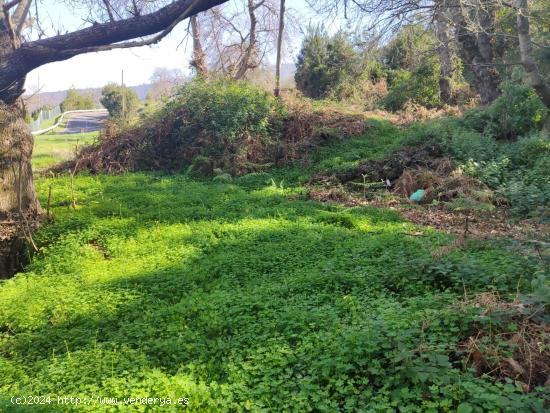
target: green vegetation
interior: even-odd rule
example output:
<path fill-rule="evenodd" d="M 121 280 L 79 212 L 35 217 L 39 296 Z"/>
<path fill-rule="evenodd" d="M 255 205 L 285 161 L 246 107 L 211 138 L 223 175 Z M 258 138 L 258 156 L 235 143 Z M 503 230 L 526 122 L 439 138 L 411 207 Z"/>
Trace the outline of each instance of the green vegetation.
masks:
<path fill-rule="evenodd" d="M 307 96 L 314 98 L 325 98 L 336 94 L 337 90 L 350 81 L 354 76 L 361 75 L 357 71 L 360 66 L 360 58 L 358 53 L 354 50 L 353 46 L 343 33 L 339 33 L 333 36 L 329 36 L 322 27 L 310 28 L 308 34 L 304 40 L 297 62 L 297 70 L 295 76 L 297 88 Z"/>
<path fill-rule="evenodd" d="M 108 110 L 110 116 L 114 119 L 126 124 L 136 116 L 141 103 L 137 94 L 132 88 L 111 83 L 102 88 L 101 104 Z"/>
<path fill-rule="evenodd" d="M 193 147 L 200 148 L 198 155 L 207 157 L 212 168 L 223 168 L 237 174 L 240 168 L 244 168 L 244 164 L 250 146 L 262 144 L 266 145 L 279 138 L 278 133 L 273 128 L 273 118 L 282 111 L 275 99 L 266 92 L 248 83 L 226 81 L 206 82 L 200 80 L 191 83 L 182 88 L 160 113 L 162 119 L 173 119 L 171 136 L 177 141 L 167 140 L 168 149 Z"/>
<path fill-rule="evenodd" d="M 361 41 L 342 32 L 330 37 L 322 27 L 310 28 L 303 42 L 297 61 L 297 70 L 295 76 L 296 86 L 304 95 L 316 99 L 330 99 L 360 103 L 371 109 L 378 107 L 394 111 L 402 110 L 409 104 L 419 105 L 429 108 L 434 108 L 450 102 L 442 102 L 440 95 L 440 74 L 441 68 L 436 54 L 437 42 L 433 34 L 420 25 L 405 25 L 387 45 L 375 47 L 371 41 Z M 455 71 L 449 80 L 454 103 L 465 100 L 471 93 L 460 69 Z"/>
<path fill-rule="evenodd" d="M 24 274 L 3 283 L 0 298 L 1 394 L 84 395 L 189 397 L 189 411 L 366 411 L 385 411 L 408 405 L 408 411 L 454 411 L 462 401 L 481 410 L 543 411 L 540 399 L 523 394 L 512 384 L 494 384 L 488 379 L 477 378 L 456 360 L 457 344 L 469 334 L 478 309 L 459 311 L 451 305 L 467 292 L 494 290 L 504 295 L 526 289 L 539 268 L 536 260 L 513 254 L 503 245 L 476 244 L 435 261 L 429 251 L 452 241 L 449 236 L 403 222 L 394 212 L 371 208 L 343 208 L 303 200 L 303 188 L 265 184 L 267 175 L 255 180 L 246 176 L 232 184 L 197 182 L 180 176 L 170 177 L 147 174 L 129 174 L 122 176 L 78 176 L 74 184 L 77 209 L 65 207 L 72 198 L 69 178 L 41 179 L 37 185 L 43 200 L 52 184 L 55 221 L 41 230 L 36 239 L 43 249 Z M 74 411 L 112 411 L 107 407 L 80 407 Z M 425 237 L 407 236 L 421 229 Z"/>
<path fill-rule="evenodd" d="M 39 24 L 37 7 L 30 20 L 25 3 L 4 5 L 6 26 L 1 51 L 0 135 L 4 148 L 0 277 L 15 277 L 0 280 L 0 412 L 255 412 L 544 413 L 550 409 L 550 209 L 550 41 L 548 0 L 504 2 L 423 2 L 312 0 L 307 5 L 336 22 L 341 9 L 354 32 L 309 28 L 295 66 L 296 91 L 280 90 L 282 52 L 287 48 L 297 16 L 288 16 L 286 28 L 272 1 L 249 0 L 244 8 L 208 11 L 224 1 L 192 2 L 181 0 L 162 7 L 143 2 L 86 8 L 86 20 L 100 26 L 24 45 Z M 157 42 L 181 20 L 179 10 L 189 17 L 196 80 L 156 73 L 157 83 L 144 106 L 133 89 L 111 83 L 103 88 L 101 101 L 112 118 L 95 143 L 76 154 L 77 148 L 95 140 L 95 134 L 37 137 L 34 156 L 35 186 L 27 159 L 30 137 L 22 121 L 24 105 L 18 103 L 28 68 L 87 52 L 146 43 L 131 40 L 143 35 Z M 269 57 L 277 49 L 277 98 L 251 82 L 263 80 L 268 91 Z M 94 100 L 71 89 L 62 110 L 92 108 Z M 41 396 L 46 403 L 34 409 L 13 403 L 15 397 Z M 41 224 L 35 187 L 42 205 L 48 205 Z M 187 407 L 162 404 L 165 399 L 186 401 Z M 143 398 L 161 400 L 153 405 L 129 401 Z M 59 402 L 59 397 L 80 398 L 80 404 Z M 41 171 L 62 160 L 69 160 L 46 174 Z M 18 64 L 22 54 L 32 65 Z"/>
<path fill-rule="evenodd" d="M 91 133 L 71 134 L 53 134 L 34 136 L 35 144 L 33 152 L 33 169 L 38 170 L 46 169 L 56 164 L 73 158 L 77 150 L 88 144 L 93 143 L 97 139 L 98 132 L 89 132 Z"/>
<path fill-rule="evenodd" d="M 480 108 L 474 109 L 466 113 L 464 121 L 466 126 L 488 136 L 494 137 L 499 140 L 512 140 L 530 133 L 541 129 L 544 121 L 548 114 L 548 110 L 541 101 L 532 88 L 517 83 L 509 82 L 505 82 L 501 87 L 502 91 L 502 95 L 498 98 L 487 108 Z"/>
<path fill-rule="evenodd" d="M 550 142 L 545 131 L 540 132 L 546 111 L 535 94 L 527 87 L 508 85 L 504 87 L 503 96 L 486 108 L 470 110 L 463 119 L 444 119 L 424 124 L 417 124 L 412 128 L 411 139 L 415 141 L 428 141 L 444 143 L 446 154 L 460 162 L 467 173 L 485 183 L 497 196 L 495 200 L 510 205 L 513 213 L 518 218 L 527 217 L 545 221 L 550 221 Z M 513 141 L 504 139 L 522 134 Z"/>
<path fill-rule="evenodd" d="M 342 142 L 331 142 L 318 148 L 313 156 L 316 161 L 314 168 L 318 171 L 323 171 L 331 173 L 344 172 L 355 168 L 361 164 L 373 159 L 378 160 L 383 158 L 407 143 L 411 143 L 418 138 L 398 129 L 386 120 L 373 118 L 366 121 L 366 135 L 369 137 L 366 140 L 364 135 L 352 138 L 347 138 Z"/>
<path fill-rule="evenodd" d="M 382 60 L 385 66 L 388 80 L 388 94 L 381 103 L 389 110 L 399 110 L 404 108 L 408 102 L 424 106 L 429 108 L 436 107 L 441 104 L 439 86 L 440 66 L 436 57 L 431 51 L 435 49 L 437 42 L 432 33 L 426 32 L 424 28 L 419 25 L 410 25 L 403 28 L 384 49 L 382 55 Z"/>
<path fill-rule="evenodd" d="M 67 91 L 67 96 L 61 104 L 61 111 L 64 112 L 74 110 L 88 110 L 93 109 L 97 106 L 92 95 L 88 93 L 81 93 L 77 92 L 73 87 Z"/>
<path fill-rule="evenodd" d="M 253 411 L 350 411 L 465 412 L 506 411 L 543 412 L 549 395 L 542 387 L 525 395 L 518 382 L 477 375 L 468 363 L 463 344 L 481 328 L 496 332 L 518 330 L 517 321 L 490 314 L 467 299 L 479 293 L 496 293 L 502 300 L 514 298 L 519 290 L 528 302 L 547 303 L 544 264 L 535 255 L 518 253 L 514 243 L 503 241 L 472 241 L 438 256 L 434 251 L 453 244 L 456 237 L 406 222 L 393 210 L 370 207 L 351 207 L 313 202 L 303 184 L 317 171 L 337 172 L 357 167 L 362 162 L 382 159 L 403 145 L 441 137 L 447 151 L 466 163 L 474 155 L 489 163 L 494 148 L 510 152 L 510 163 L 531 172 L 548 145 L 534 137 L 518 141 L 509 149 L 453 120 L 425 124 L 403 131 L 380 119 L 371 119 L 362 136 L 323 143 L 312 154 L 310 167 L 282 168 L 235 177 L 216 169 L 214 178 L 132 172 L 121 176 L 89 175 L 41 177 L 36 184 L 43 204 L 51 187 L 53 220 L 34 236 L 40 250 L 22 274 L 0 284 L 0 405 L 9 412 L 18 410 L 8 401 L 11 395 L 73 396 L 189 398 L 188 412 Z M 228 145 L 253 136 L 269 136 L 272 115 L 280 112 L 271 99 L 252 88 L 219 83 L 215 88 L 198 82 L 180 93 L 173 105 L 193 103 L 197 111 L 185 119 Z M 46 162 L 39 154 L 74 144 L 74 138 L 38 137 L 36 162 Z M 90 405 L 58 406 L 43 411 L 133 411 L 129 406 Z M 181 125 L 174 137 L 191 136 L 190 128 Z M 135 411 L 179 411 L 157 405 Z M 503 338 L 499 348 L 508 349 Z M 473 149 L 474 136 L 480 143 Z"/>

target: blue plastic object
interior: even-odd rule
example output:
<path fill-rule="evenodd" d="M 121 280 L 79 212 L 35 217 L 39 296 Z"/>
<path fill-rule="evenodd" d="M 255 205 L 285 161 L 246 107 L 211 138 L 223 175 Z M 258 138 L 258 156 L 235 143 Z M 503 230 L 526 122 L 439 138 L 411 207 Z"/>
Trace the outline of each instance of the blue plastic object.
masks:
<path fill-rule="evenodd" d="M 411 195 L 409 199 L 414 202 L 421 202 L 425 196 L 426 191 L 422 189 L 419 189 Z"/>

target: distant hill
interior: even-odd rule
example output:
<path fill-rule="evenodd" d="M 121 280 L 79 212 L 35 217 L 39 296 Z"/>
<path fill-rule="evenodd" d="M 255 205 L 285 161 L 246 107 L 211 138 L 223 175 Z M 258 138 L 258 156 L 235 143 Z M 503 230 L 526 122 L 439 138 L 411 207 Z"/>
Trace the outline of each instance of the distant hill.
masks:
<path fill-rule="evenodd" d="M 31 112 L 45 105 L 48 105 L 54 107 L 60 104 L 67 97 L 67 91 L 43 92 L 38 95 L 29 95 L 23 96 L 28 111 Z M 288 87 L 294 84 L 294 75 L 296 71 L 296 66 L 292 63 L 282 64 L 281 71 L 281 81 L 284 87 Z M 154 86 L 151 84 L 140 84 L 142 85 L 131 86 L 141 100 L 145 100 L 148 94 Z M 88 88 L 84 89 L 76 89 L 80 93 L 88 93 L 92 95 L 98 107 L 100 107 L 101 88 Z M 270 71 L 275 72 L 274 66 L 267 69 Z"/>

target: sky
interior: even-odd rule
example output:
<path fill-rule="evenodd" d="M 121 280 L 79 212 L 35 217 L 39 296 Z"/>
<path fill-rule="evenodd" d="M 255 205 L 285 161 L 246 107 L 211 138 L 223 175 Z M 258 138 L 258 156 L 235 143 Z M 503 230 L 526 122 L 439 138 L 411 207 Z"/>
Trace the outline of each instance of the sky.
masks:
<path fill-rule="evenodd" d="M 188 26 L 187 21 L 183 21 L 173 31 L 157 45 L 138 48 L 126 49 L 80 55 L 66 61 L 47 64 L 31 72 L 27 77 L 26 87 L 27 93 L 34 93 L 39 87 L 41 92 L 61 91 L 74 87 L 79 89 L 101 87 L 110 82 L 120 82 L 124 70 L 124 83 L 128 85 L 137 85 L 147 83 L 156 68 L 160 67 L 172 69 L 180 69 L 185 73 L 189 73 L 189 63 L 192 45 L 190 40 L 182 43 Z M 58 0 L 44 0 L 46 15 L 41 18 L 48 23 L 48 27 L 63 27 L 67 30 L 84 27 L 80 18 L 78 10 L 72 10 Z M 305 0 L 292 0 L 287 2 L 287 8 L 295 9 L 301 16 L 300 21 L 305 29 L 309 23 L 319 22 L 307 5 Z M 299 39 L 296 44 L 290 45 L 290 52 L 286 62 L 292 62 L 298 50 L 299 44 Z"/>

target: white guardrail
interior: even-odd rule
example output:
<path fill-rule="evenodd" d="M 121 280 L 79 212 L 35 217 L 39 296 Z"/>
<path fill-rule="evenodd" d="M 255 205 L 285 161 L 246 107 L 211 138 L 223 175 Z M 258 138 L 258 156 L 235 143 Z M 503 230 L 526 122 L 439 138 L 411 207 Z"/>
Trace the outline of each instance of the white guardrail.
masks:
<path fill-rule="evenodd" d="M 92 109 L 90 110 L 77 110 L 67 111 L 61 114 L 58 119 L 57 123 L 50 127 L 40 130 L 34 131 L 33 130 L 32 135 L 38 135 L 46 133 L 58 127 L 59 127 L 62 122 L 65 115 L 76 113 L 97 112 L 106 112 L 106 109 Z"/>

